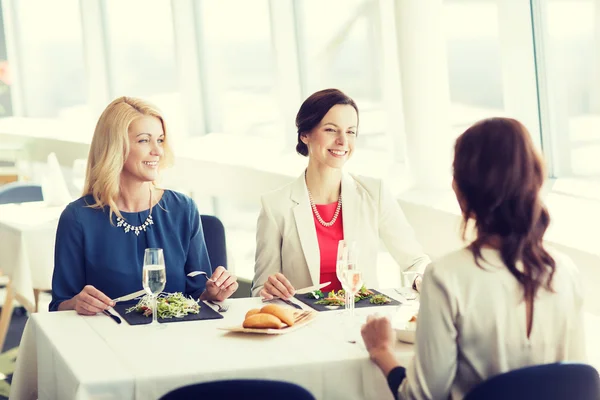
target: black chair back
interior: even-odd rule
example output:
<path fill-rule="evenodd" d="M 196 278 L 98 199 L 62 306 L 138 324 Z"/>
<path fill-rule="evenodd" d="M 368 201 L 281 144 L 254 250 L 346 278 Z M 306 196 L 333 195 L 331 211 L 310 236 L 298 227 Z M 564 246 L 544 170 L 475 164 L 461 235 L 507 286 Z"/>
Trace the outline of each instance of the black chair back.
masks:
<path fill-rule="evenodd" d="M 569 363 L 555 363 L 528 367 L 501 374 L 493 377 L 475 387 L 463 400 L 498 400 L 502 399 L 521 400 L 533 400 L 537 399 L 552 400 L 600 400 L 600 381 L 598 373 L 595 368 L 587 364 Z"/>
<path fill-rule="evenodd" d="M 205 399 L 233 399 L 255 400 L 274 399 L 297 400 L 315 400 L 315 397 L 305 389 L 298 385 L 286 382 L 262 380 L 226 380 L 222 381 L 218 381 L 195 384 L 176 389 L 161 397 L 160 400 L 182 400 Z"/>
<path fill-rule="evenodd" d="M 14 182 L 0 186 L 0 204 L 33 202 L 38 201 L 43 201 L 43 197 L 42 190 L 40 185 L 31 184 L 19 182 Z"/>
<path fill-rule="evenodd" d="M 219 266 L 222 266 L 227 269 L 227 257 L 226 244 L 225 229 L 221 221 L 217 217 L 209 215 L 201 215 L 201 221 L 206 244 L 209 257 L 211 264 L 213 270 Z"/>

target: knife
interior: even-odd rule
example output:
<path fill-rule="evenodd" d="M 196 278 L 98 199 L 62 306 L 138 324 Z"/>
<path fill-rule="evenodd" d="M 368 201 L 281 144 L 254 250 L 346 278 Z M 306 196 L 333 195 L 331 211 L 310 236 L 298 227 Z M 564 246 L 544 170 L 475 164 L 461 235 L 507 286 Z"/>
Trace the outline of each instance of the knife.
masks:
<path fill-rule="evenodd" d="M 264 303 L 270 302 L 272 301 L 279 300 L 289 305 L 301 310 L 304 310 L 301 306 L 291 301 L 276 297 L 271 298 L 273 299 L 267 299 L 263 298 L 262 301 Z"/>
<path fill-rule="evenodd" d="M 331 282 L 327 282 L 325 283 L 321 283 L 321 284 L 308 287 L 296 290 L 295 294 L 306 294 L 314 291 L 319 290 L 331 284 Z"/>
<path fill-rule="evenodd" d="M 299 305 L 289 300 L 282 299 L 278 299 L 289 305 L 301 310 L 303 310 L 303 308 Z"/>
<path fill-rule="evenodd" d="M 116 303 L 118 302 L 131 300 L 142 295 L 147 294 L 145 290 L 139 290 L 139 291 L 123 296 L 122 296 L 112 300 Z"/>
<path fill-rule="evenodd" d="M 112 318 L 117 324 L 121 324 L 122 321 L 121 321 L 120 317 L 117 316 L 111 313 L 107 310 L 103 310 L 103 313 L 108 316 Z"/>

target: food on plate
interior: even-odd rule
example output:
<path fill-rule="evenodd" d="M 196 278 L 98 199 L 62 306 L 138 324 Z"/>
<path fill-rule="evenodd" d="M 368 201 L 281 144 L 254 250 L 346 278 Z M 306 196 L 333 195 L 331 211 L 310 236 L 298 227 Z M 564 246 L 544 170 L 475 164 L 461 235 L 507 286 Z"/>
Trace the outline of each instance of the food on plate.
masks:
<path fill-rule="evenodd" d="M 294 314 L 293 310 L 281 307 L 274 304 L 271 304 L 264 306 L 260 309 L 252 309 L 247 312 L 243 324 L 242 324 L 244 328 L 261 328 L 265 329 L 269 328 L 274 329 L 281 329 L 287 326 L 293 326 L 295 322 Z"/>
<path fill-rule="evenodd" d="M 321 299 L 325 297 L 324 293 L 320 290 L 316 290 L 312 292 L 311 292 L 306 295 L 307 298 Z"/>
<path fill-rule="evenodd" d="M 409 330 L 416 330 L 417 322 L 417 315 L 413 315 L 410 319 L 406 324 L 406 329 Z"/>
<path fill-rule="evenodd" d="M 370 296 L 369 300 L 371 304 L 386 304 L 391 302 L 391 299 L 388 297 L 382 294 L 372 294 L 374 295 Z"/>
<path fill-rule="evenodd" d="M 157 318 L 182 318 L 189 314 L 198 314 L 200 310 L 200 306 L 197 301 L 187 297 L 180 292 L 174 293 L 161 293 L 157 299 Z M 126 309 L 126 313 L 135 312 L 141 313 L 147 317 L 152 315 L 152 303 L 149 295 L 144 295 L 135 306 Z"/>
<path fill-rule="evenodd" d="M 360 300 L 368 298 L 373 295 L 375 293 L 368 289 L 363 285 L 355 296 L 358 300 Z"/>
<path fill-rule="evenodd" d="M 327 297 L 325 297 L 321 299 L 316 301 L 315 304 L 321 304 L 329 306 L 344 306 L 345 304 L 344 290 L 337 291 L 339 292 L 332 291 L 328 293 Z M 340 294 L 341 291 L 341 296 Z"/>
<path fill-rule="evenodd" d="M 322 292 L 318 291 L 321 296 L 312 294 L 317 292 L 309 293 L 308 297 L 318 299 L 315 303 L 328 306 L 345 306 L 345 291 L 343 290 L 331 291 L 325 296 Z M 380 294 L 376 294 L 372 291 L 368 289 L 363 285 L 354 297 L 354 301 L 357 302 L 366 299 L 370 299 L 370 303 L 377 305 L 389 304 L 392 300 L 386 296 Z"/>
<path fill-rule="evenodd" d="M 246 319 L 251 316 L 256 314 L 260 313 L 261 310 L 259 309 L 251 309 L 246 313 L 245 318 Z"/>
<path fill-rule="evenodd" d="M 263 313 L 258 313 L 253 315 L 252 315 L 244 320 L 243 325 L 244 328 L 267 328 L 280 329 L 286 326 L 279 318 L 271 314 Z"/>
<path fill-rule="evenodd" d="M 263 306 L 260 312 L 270 314 L 275 316 L 281 320 L 284 323 L 290 327 L 294 325 L 294 315 L 293 310 L 281 307 L 277 305 L 273 304 L 268 304 L 270 305 Z"/>

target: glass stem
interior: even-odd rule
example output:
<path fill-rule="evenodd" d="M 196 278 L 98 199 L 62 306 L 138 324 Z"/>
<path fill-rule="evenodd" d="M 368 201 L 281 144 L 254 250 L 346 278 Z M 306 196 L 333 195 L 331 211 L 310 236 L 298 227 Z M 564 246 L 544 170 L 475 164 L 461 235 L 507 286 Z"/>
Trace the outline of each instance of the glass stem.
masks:
<path fill-rule="evenodd" d="M 350 314 L 351 307 L 350 300 L 350 294 L 346 289 L 345 291 L 345 309 L 347 314 Z"/>
<path fill-rule="evenodd" d="M 354 318 L 355 314 L 355 296 L 354 294 L 350 294 L 349 297 L 350 308 L 351 312 L 350 313 L 352 318 Z"/>
<path fill-rule="evenodd" d="M 153 314 L 153 324 L 156 324 L 157 322 L 157 297 L 155 294 L 152 298 L 153 302 L 152 310 Z"/>

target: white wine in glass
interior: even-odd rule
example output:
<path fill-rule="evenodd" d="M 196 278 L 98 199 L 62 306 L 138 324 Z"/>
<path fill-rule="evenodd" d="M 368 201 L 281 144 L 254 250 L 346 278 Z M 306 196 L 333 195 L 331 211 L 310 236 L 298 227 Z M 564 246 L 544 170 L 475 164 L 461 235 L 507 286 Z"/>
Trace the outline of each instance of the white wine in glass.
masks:
<path fill-rule="evenodd" d="M 359 291 L 362 286 L 362 274 L 358 268 L 357 263 L 357 251 L 356 242 L 341 240 L 338 244 L 338 252 L 336 268 L 337 276 L 345 292 L 345 307 L 346 313 L 353 316 L 354 314 L 354 300 L 355 294 Z"/>
<path fill-rule="evenodd" d="M 152 309 L 153 319 L 151 325 L 158 325 L 157 316 L 157 296 L 164 290 L 166 283 L 166 275 L 163 249 L 157 248 L 146 248 L 144 257 L 143 276 L 142 282 L 144 290 L 150 295 L 152 302 Z"/>

